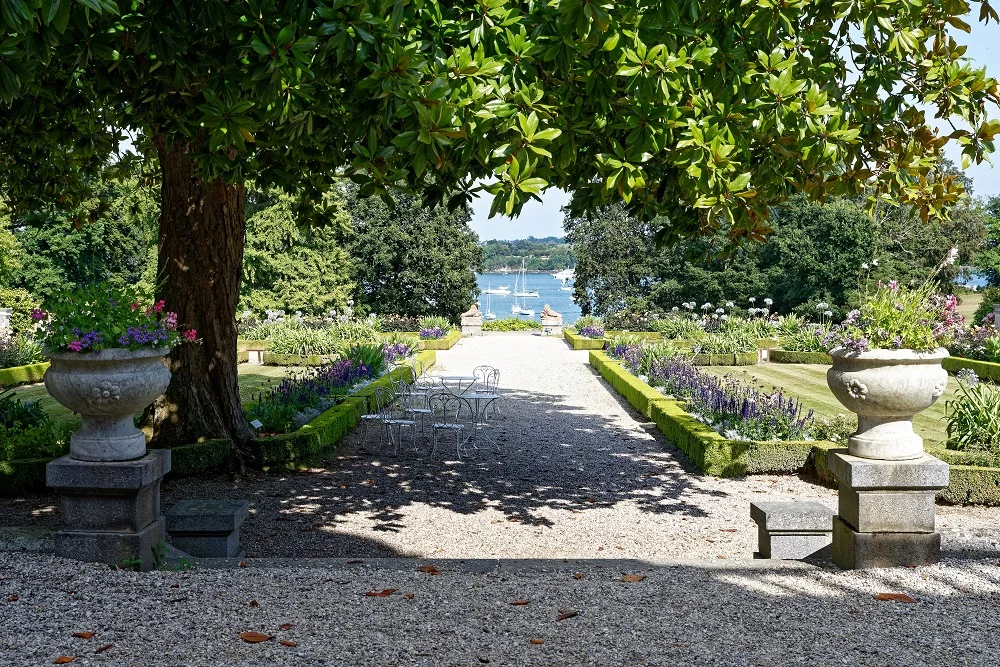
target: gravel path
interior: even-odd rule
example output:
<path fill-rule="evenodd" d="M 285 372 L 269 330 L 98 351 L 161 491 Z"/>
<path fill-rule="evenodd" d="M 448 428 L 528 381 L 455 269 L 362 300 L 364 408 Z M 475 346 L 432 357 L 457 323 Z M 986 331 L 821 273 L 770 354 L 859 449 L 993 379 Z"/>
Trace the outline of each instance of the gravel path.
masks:
<path fill-rule="evenodd" d="M 50 665 L 60 656 L 77 657 L 74 665 L 177 665 L 213 667 L 235 665 L 352 666 L 357 665 L 811 665 L 995 665 L 1000 644 L 1000 567 L 994 562 L 965 560 L 912 569 L 835 572 L 798 564 L 743 561 L 667 565 L 614 561 L 437 563 L 439 575 L 418 572 L 416 562 L 397 558 L 384 562 L 307 561 L 310 567 L 260 567 L 213 569 L 138 574 L 50 558 L 0 553 L 0 595 L 4 632 L 0 633 L 0 665 Z M 916 600 L 910 604 L 872 599 L 881 592 L 906 593 Z M 250 631 L 274 637 L 267 642 L 248 645 L 237 634 Z M 641 582 L 621 582 L 623 574 L 646 576 Z M 395 588 L 383 598 L 364 595 Z M 89 640 L 72 635 L 93 632 Z"/>
<path fill-rule="evenodd" d="M 418 452 L 405 449 L 398 458 L 367 453 L 354 435 L 348 437 L 342 454 L 322 468 L 295 474 L 254 474 L 235 480 L 225 477 L 174 480 L 164 484 L 164 507 L 188 497 L 250 498 L 252 511 L 242 534 L 248 557 L 349 557 L 534 558 L 745 559 L 756 550 L 756 528 L 749 518 L 749 503 L 761 499 L 817 500 L 836 508 L 836 492 L 793 475 L 765 475 L 727 480 L 703 476 L 649 424 L 643 421 L 588 365 L 586 352 L 573 352 L 561 339 L 522 334 L 494 334 L 465 340 L 450 351 L 439 352 L 436 373 L 467 373 L 481 363 L 498 367 L 507 402 L 500 428 L 508 453 L 499 459 L 491 450 L 460 462 L 446 446 L 432 459 L 427 445 Z M 1000 508 L 938 508 L 945 554 L 972 557 L 1000 557 Z M 55 524 L 55 509 L 48 495 L 0 500 L 0 525 Z"/>

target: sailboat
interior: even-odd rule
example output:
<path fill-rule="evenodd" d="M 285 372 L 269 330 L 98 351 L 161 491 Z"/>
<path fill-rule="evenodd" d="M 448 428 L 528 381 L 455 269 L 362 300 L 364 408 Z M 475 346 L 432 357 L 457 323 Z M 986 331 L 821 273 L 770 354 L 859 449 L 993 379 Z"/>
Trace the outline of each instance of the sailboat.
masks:
<path fill-rule="evenodd" d="M 496 315 L 492 312 L 491 305 L 491 293 L 487 292 L 486 311 L 483 316 L 484 320 L 491 321 L 496 319 Z"/>
<path fill-rule="evenodd" d="M 534 316 L 534 311 L 524 307 L 523 298 L 521 304 L 518 306 L 517 296 L 523 294 L 524 281 L 522 284 L 522 291 L 518 291 L 517 286 L 518 276 L 515 276 L 514 293 L 514 297 L 511 312 L 514 315 Z M 522 281 L 524 274 L 522 270 Z"/>
<path fill-rule="evenodd" d="M 521 283 L 522 287 L 521 291 L 517 291 L 515 281 L 515 291 L 513 292 L 513 296 L 518 297 L 524 297 L 539 298 L 539 291 L 527 291 L 525 261 L 522 257 L 522 266 L 520 274 L 521 276 Z"/>
<path fill-rule="evenodd" d="M 482 290 L 484 294 L 494 294 L 506 296 L 506 295 L 510 295 L 510 291 L 509 286 L 500 286 L 494 290 L 490 285 L 486 290 Z"/>

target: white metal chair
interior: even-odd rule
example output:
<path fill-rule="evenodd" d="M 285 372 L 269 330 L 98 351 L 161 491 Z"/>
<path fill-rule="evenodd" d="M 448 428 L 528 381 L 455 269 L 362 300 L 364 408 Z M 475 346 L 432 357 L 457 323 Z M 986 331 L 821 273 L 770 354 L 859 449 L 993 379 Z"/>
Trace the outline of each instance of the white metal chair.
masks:
<path fill-rule="evenodd" d="M 459 416 L 464 402 L 452 393 L 445 391 L 441 391 L 430 396 L 430 405 L 434 415 L 434 420 L 431 425 L 432 431 L 432 457 L 436 452 L 438 430 L 454 433 L 456 453 L 460 461 L 462 457 L 462 446 L 465 441 L 465 435 L 468 425 L 461 422 Z"/>

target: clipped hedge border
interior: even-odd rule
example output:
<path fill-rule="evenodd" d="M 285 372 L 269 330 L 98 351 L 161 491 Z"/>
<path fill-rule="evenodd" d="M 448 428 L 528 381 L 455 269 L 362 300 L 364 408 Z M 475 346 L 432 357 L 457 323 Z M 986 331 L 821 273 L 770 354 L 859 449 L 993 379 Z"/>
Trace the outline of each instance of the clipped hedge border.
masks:
<path fill-rule="evenodd" d="M 0 461 L 0 495 L 8 495 L 19 492 L 43 489 L 46 487 L 46 464 L 53 459 L 45 458 L 23 459 L 9 461 Z"/>
<path fill-rule="evenodd" d="M 582 336 L 572 331 L 568 328 L 564 328 L 563 333 L 565 340 L 571 345 L 573 350 L 603 350 L 607 342 L 604 338 L 596 339 Z"/>
<path fill-rule="evenodd" d="M 49 367 L 49 361 L 35 364 L 2 369 L 0 369 L 0 388 L 7 389 L 25 384 L 31 384 L 43 381 L 45 372 Z"/>
<path fill-rule="evenodd" d="M 591 351 L 590 362 L 611 385 L 624 396 L 635 409 L 656 423 L 658 430 L 705 473 L 723 477 L 768 473 L 801 471 L 813 474 L 824 484 L 835 486 L 836 482 L 827 465 L 829 453 L 844 446 L 824 441 L 790 441 L 760 442 L 730 441 L 687 413 L 680 402 L 664 396 L 637 378 L 603 352 Z M 928 453 L 950 464 L 949 486 L 937 493 L 937 499 L 945 503 L 1000 506 L 1000 457 L 986 453 L 957 451 L 940 448 L 928 448 Z"/>
<path fill-rule="evenodd" d="M 696 354 L 691 357 L 691 362 L 697 366 L 741 366 L 756 365 L 759 360 L 759 356 L 757 352 L 751 352 L 749 353 L 717 354 Z"/>
<path fill-rule="evenodd" d="M 804 364 L 819 364 L 832 365 L 832 359 L 829 354 L 822 352 L 803 352 L 774 349 L 769 352 L 769 361 L 775 363 Z"/>
<path fill-rule="evenodd" d="M 268 366 L 320 366 L 328 364 L 340 358 L 338 355 L 307 355 L 281 354 L 263 351 L 263 365 Z"/>
<path fill-rule="evenodd" d="M 462 335 L 460 330 L 451 330 L 446 336 L 440 339 L 422 339 L 418 341 L 417 350 L 422 351 L 427 351 L 432 350 L 436 351 L 452 349 L 461 339 Z M 419 334 L 411 334 L 415 336 L 419 336 Z"/>
<path fill-rule="evenodd" d="M 960 357 L 949 356 L 944 359 L 942 363 L 943 367 L 949 372 L 954 374 L 963 369 L 970 369 L 974 371 L 977 376 L 996 382 L 1000 382 L 1000 364 Z"/>

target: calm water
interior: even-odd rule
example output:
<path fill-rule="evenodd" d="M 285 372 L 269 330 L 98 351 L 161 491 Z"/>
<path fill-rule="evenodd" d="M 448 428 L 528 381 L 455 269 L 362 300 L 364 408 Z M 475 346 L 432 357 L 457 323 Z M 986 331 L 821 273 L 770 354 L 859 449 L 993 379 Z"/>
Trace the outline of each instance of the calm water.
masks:
<path fill-rule="evenodd" d="M 539 291 L 539 298 L 523 298 L 524 307 L 535 312 L 534 316 L 519 316 L 523 319 L 532 319 L 540 322 L 540 313 L 546 303 L 554 310 L 563 315 L 563 322 L 568 325 L 574 323 L 581 313 L 580 308 L 572 300 L 572 291 L 561 291 L 562 284 L 560 280 L 555 279 L 549 273 L 535 274 L 528 273 L 526 277 L 527 283 L 527 291 Z M 488 305 L 497 318 L 512 317 L 511 308 L 514 298 L 510 296 L 479 294 L 480 309 L 486 314 Z M 505 286 L 513 293 L 516 274 L 487 273 L 478 275 L 478 285 L 481 290 Z M 517 300 L 519 306 L 523 301 L 519 296 Z M 565 286 L 573 286 L 571 282 Z M 519 283 L 518 290 L 522 289 Z"/>

